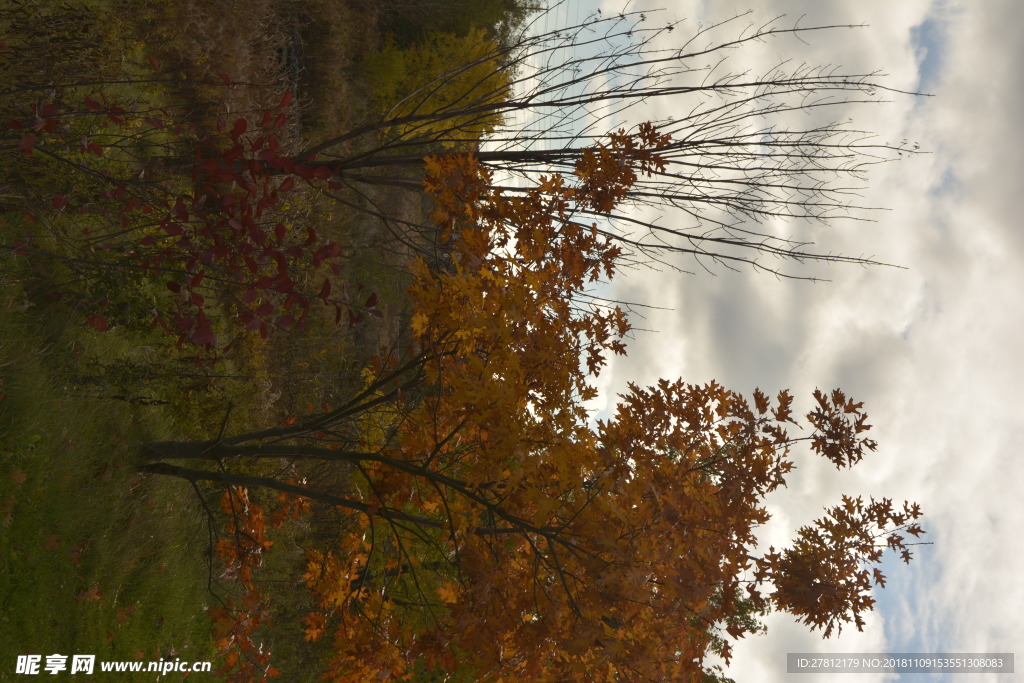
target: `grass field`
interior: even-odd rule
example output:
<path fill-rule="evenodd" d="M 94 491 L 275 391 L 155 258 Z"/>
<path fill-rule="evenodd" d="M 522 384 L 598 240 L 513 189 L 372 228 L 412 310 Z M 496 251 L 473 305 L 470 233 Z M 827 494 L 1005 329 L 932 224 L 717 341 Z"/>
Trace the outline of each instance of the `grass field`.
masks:
<path fill-rule="evenodd" d="M 2 671 L 13 672 L 15 654 L 84 653 L 107 659 L 155 659 L 172 651 L 193 659 L 206 659 L 210 653 L 209 626 L 201 607 L 208 602 L 198 514 L 184 502 L 181 484 L 145 478 L 134 472 L 133 444 L 140 438 L 162 438 L 176 429 L 163 407 L 135 405 L 119 399 L 97 396 L 94 388 L 75 380 L 75 368 L 82 359 L 98 352 L 111 361 L 135 351 L 114 337 L 75 328 L 29 304 L 23 292 L 8 276 L 0 303 L 0 377 L 4 397 L 0 407 L 0 446 L 2 455 L 0 545 L 0 628 L 4 653 Z"/>
<path fill-rule="evenodd" d="M 63 270 L 6 253 L 0 259 L 0 608 L 0 679 L 14 673 L 17 654 L 95 654 L 99 660 L 213 659 L 211 624 L 205 610 L 217 601 L 208 589 L 206 518 L 188 483 L 136 474 L 136 443 L 151 440 L 200 437 L 215 432 L 231 404 L 233 426 L 242 427 L 281 418 L 309 400 L 330 398 L 356 369 L 352 349 L 384 339 L 395 324 L 389 315 L 379 329 L 363 326 L 359 338 L 315 320 L 309 336 L 273 339 L 246 338 L 231 357 L 213 368 L 196 366 L 159 336 L 115 326 L 102 334 L 87 325 L 80 303 L 52 295 L 65 284 Z M 63 45 L 53 36 L 78 23 L 85 41 L 95 45 L 93 70 L 107 69 L 114 60 L 153 55 L 168 72 L 188 73 L 188 79 L 144 94 L 185 104 L 193 120 L 257 108 L 280 98 L 283 87 L 300 95 L 285 135 L 285 144 L 298 145 L 303 135 L 346 126 L 352 103 L 346 62 L 374 44 L 373 16 L 362 13 L 358 30 L 354 13 L 342 3 L 236 3 L 208 0 L 143 4 L 130 16 L 118 2 L 76 3 L 74 12 L 61 12 L 61 6 L 2 1 L 0 15 L 28 21 L 30 35 L 13 44 L 67 48 L 55 61 L 75 60 L 73 40 Z M 378 290 L 385 311 L 403 294 L 400 279 L 356 264 L 351 273 L 367 291 Z M 0 236 L 6 244 L 32 229 L 10 202 L 0 206 Z M 351 236 L 352 224 L 327 212 L 328 229 L 364 257 L 373 235 Z M 28 65 L 6 62 L 7 73 L 26 79 L 49 79 L 48 54 Z M 209 85 L 211 75 L 223 71 L 254 86 Z M 15 97 L 7 96 L 0 108 L 16 107 Z M 296 622 L 291 624 L 295 642 L 303 641 Z M 316 65 L 300 72 L 296 59 Z M 297 653 L 281 661 L 305 659 Z"/>

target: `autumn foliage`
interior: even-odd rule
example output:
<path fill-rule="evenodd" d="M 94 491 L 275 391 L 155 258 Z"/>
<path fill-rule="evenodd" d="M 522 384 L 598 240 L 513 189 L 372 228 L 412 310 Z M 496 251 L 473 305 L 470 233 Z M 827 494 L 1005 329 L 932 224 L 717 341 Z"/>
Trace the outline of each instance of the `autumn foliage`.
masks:
<path fill-rule="evenodd" d="M 850 497 L 799 532 L 791 548 L 758 550 L 755 530 L 769 520 L 764 497 L 783 486 L 795 463 L 790 451 L 802 441 L 840 468 L 851 467 L 873 449 L 863 408 L 840 392 L 815 393 L 809 435 L 791 436 L 798 423 L 789 392 L 770 397 L 755 389 L 751 401 L 715 383 L 700 386 L 665 379 L 650 387 L 630 385 L 611 417 L 593 422 L 582 402 L 595 396 L 594 381 L 611 356 L 625 353 L 626 313 L 585 297 L 588 285 L 614 277 L 621 250 L 596 227 L 575 220 L 580 206 L 610 210 L 638 176 L 661 167 L 658 150 L 670 141 L 649 124 L 632 132 L 620 131 L 581 158 L 572 177 L 545 175 L 533 189 L 507 197 L 471 154 L 427 159 L 425 187 L 437 206 L 431 215 L 449 256 L 438 264 L 414 263 L 411 349 L 378 359 L 350 403 L 279 428 L 194 444 L 152 444 L 148 471 L 228 484 L 265 487 L 354 513 L 331 546 L 308 548 L 305 575 L 314 606 L 304 619 L 307 640 L 331 639 L 327 680 L 413 679 L 426 671 L 444 671 L 478 680 L 698 680 L 706 673 L 705 659 L 713 651 L 728 660 L 734 641 L 758 630 L 756 615 L 781 609 L 828 636 L 851 623 L 860 630 L 873 603 L 871 585 L 885 582 L 876 566 L 887 546 L 910 558 L 905 535 L 920 535 L 918 506 Z M 314 481 L 300 486 L 246 473 L 244 464 L 270 457 L 335 464 L 352 470 L 347 491 L 325 490 Z M 212 472 L 169 464 L 180 458 L 218 460 L 222 471 Z"/>
<path fill-rule="evenodd" d="M 219 604 L 207 610 L 212 622 L 213 642 L 222 663 L 216 673 L 230 681 L 253 681 L 270 679 L 281 675 L 280 671 L 271 665 L 272 650 L 261 641 L 262 630 L 271 625 L 269 597 L 254 579 L 262 567 L 265 554 L 275 544 L 269 537 L 272 529 L 279 529 L 286 521 L 304 516 L 309 512 L 309 503 L 300 498 L 278 494 L 272 512 L 251 499 L 249 491 L 241 487 L 229 487 L 220 498 L 221 512 L 226 520 L 224 534 L 215 542 L 213 550 L 221 565 L 221 578 L 237 583 L 241 590 L 239 595 L 221 600 Z"/>
<path fill-rule="evenodd" d="M 344 284 L 339 282 L 341 246 L 318 232 L 318 227 L 291 220 L 281 208 L 302 185 L 340 188 L 338 181 L 328 181 L 331 171 L 311 157 L 296 159 L 287 154 L 280 139 L 292 97 L 287 91 L 277 104 L 248 117 L 221 120 L 213 131 L 186 124 L 172 106 L 158 107 L 81 85 L 58 89 L 55 96 L 23 108 L 22 117 L 8 120 L 0 137 L 8 141 L 8 174 L 23 192 L 15 197 L 27 222 L 43 224 L 36 237 L 0 245 L 0 249 L 49 265 L 60 263 L 74 272 L 76 280 L 88 283 L 80 294 L 87 323 L 99 330 L 143 320 L 183 343 L 215 352 L 226 347 L 243 330 L 267 337 L 272 330 L 305 329 L 314 304 L 331 307 L 335 320 L 353 325 L 366 313 L 379 316 L 373 299 L 350 300 Z M 118 312 L 112 298 L 128 299 L 132 312 Z"/>

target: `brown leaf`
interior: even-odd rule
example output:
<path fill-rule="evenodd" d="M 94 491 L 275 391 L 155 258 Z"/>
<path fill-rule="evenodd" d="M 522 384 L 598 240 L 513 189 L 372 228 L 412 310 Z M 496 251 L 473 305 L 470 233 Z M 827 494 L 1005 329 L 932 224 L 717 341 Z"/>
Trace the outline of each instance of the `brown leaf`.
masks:
<path fill-rule="evenodd" d="M 94 586 L 87 590 L 80 591 L 77 595 L 76 598 L 78 602 L 89 602 L 98 600 L 102 597 L 102 592 L 98 586 Z"/>
<path fill-rule="evenodd" d="M 69 550 L 69 557 L 77 564 L 81 564 L 82 560 L 82 556 L 91 544 L 92 540 L 86 540 L 79 543 Z"/>
<path fill-rule="evenodd" d="M 18 500 L 12 496 L 4 501 L 2 508 L 3 518 L 3 523 L 5 527 L 9 527 L 13 521 L 13 511 Z"/>

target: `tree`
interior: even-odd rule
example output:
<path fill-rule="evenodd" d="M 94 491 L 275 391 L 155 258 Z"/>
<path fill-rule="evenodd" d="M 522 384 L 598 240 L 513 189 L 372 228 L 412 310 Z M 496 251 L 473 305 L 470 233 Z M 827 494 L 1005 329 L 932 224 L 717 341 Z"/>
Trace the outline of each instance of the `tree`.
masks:
<path fill-rule="evenodd" d="M 4 185 L 30 220 L 43 220 L 63 252 L 18 241 L 0 249 L 59 260 L 87 285 L 82 301 L 99 307 L 90 320 L 102 328 L 110 317 L 106 303 L 129 292 L 141 292 L 121 320 L 149 318 L 185 340 L 213 348 L 228 334 L 210 327 L 199 302 L 227 298 L 242 328 L 266 334 L 270 329 L 305 324 L 311 303 L 319 298 L 353 321 L 374 307 L 297 272 L 303 264 L 321 265 L 340 254 L 339 247 L 279 217 L 278 199 L 298 183 L 307 183 L 347 207 L 378 219 L 416 254 L 435 259 L 439 238 L 435 222 L 397 217 L 364 191 L 368 185 L 389 185 L 420 193 L 424 157 L 458 148 L 486 133 L 474 156 L 507 195 L 529 192 L 541 177 L 585 167 L 602 137 L 645 103 L 666 99 L 685 115 L 652 123 L 669 141 L 656 150 L 664 165 L 635 180 L 613 204 L 568 205 L 577 224 L 617 243 L 627 264 L 681 266 L 674 256 L 689 255 L 704 267 L 744 265 L 789 277 L 811 277 L 785 267 L 789 261 L 874 264 L 872 259 L 840 255 L 776 233 L 772 220 L 866 219 L 850 198 L 870 166 L 912 148 L 878 142 L 847 124 L 787 125 L 784 116 L 879 100 L 877 92 L 900 92 L 881 84 L 877 75 L 780 64 L 757 74 L 728 71 L 728 54 L 756 42 L 852 27 L 782 28 L 775 21 L 728 39 L 718 37 L 744 16 L 700 29 L 680 47 L 663 47 L 678 25 L 651 26 L 653 18 L 639 12 L 607 17 L 596 15 L 575 26 L 543 33 L 525 32 L 502 45 L 476 32 L 455 41 L 464 59 L 456 66 L 415 53 L 410 59 L 418 75 L 406 82 L 413 89 L 378 120 L 294 152 L 286 149 L 276 135 L 287 119 L 287 93 L 281 107 L 223 123 L 220 133 L 183 123 L 172 109 L 109 94 L 98 86 L 73 82 L 40 84 L 10 91 L 47 93 L 43 99 L 28 101 L 7 125 L 5 149 L 11 158 Z M 117 216 L 120 228 L 94 231 L 60 225 L 71 211 Z M 163 271 L 175 296 L 157 295 Z M 622 124 L 625 133 L 640 134 L 639 125 Z M 513 116 L 534 117 L 528 125 L 517 125 Z"/>
<path fill-rule="evenodd" d="M 804 442 L 840 467 L 852 466 L 874 447 L 862 408 L 839 391 L 815 394 L 809 436 L 791 437 L 792 398 L 754 393 L 751 401 L 714 383 L 700 387 L 678 380 L 628 388 L 611 419 L 592 424 L 583 405 L 609 355 L 625 352 L 626 314 L 588 298 L 583 288 L 627 265 L 679 253 L 773 270 L 758 257 L 868 262 L 815 252 L 737 219 L 825 217 L 848 208 L 835 181 L 900 148 L 866 142 L 839 124 L 796 129 L 764 122 L 774 116 L 833 105 L 817 95 L 874 102 L 874 77 L 803 68 L 722 75 L 702 63 L 750 42 L 808 30 L 762 27 L 739 38 L 699 45 L 717 26 L 702 30 L 681 49 L 662 51 L 656 40 L 674 27 L 648 29 L 642 14 L 603 18 L 489 49 L 468 64 L 447 70 L 410 95 L 415 107 L 290 154 L 272 132 L 285 124 L 289 101 L 207 131 L 145 102 L 116 98 L 83 83 L 30 85 L 39 94 L 7 124 L 5 202 L 20 205 L 28 221 L 75 212 L 106 218 L 101 236 L 56 223 L 47 237 L 72 249 L 68 257 L 19 240 L 4 249 L 114 273 L 151 275 L 171 313 L 153 315 L 184 341 L 217 348 L 199 289 L 222 280 L 237 321 L 252 331 L 301 326 L 313 299 L 335 304 L 339 319 L 348 302 L 332 300 L 331 281 L 299 282 L 303 264 L 324 265 L 338 249 L 270 217 L 282 194 L 302 181 L 328 194 L 385 183 L 432 195 L 436 206 L 428 220 L 403 222 L 336 193 L 337 200 L 379 216 L 423 256 L 412 265 L 410 344 L 376 357 L 348 400 L 289 424 L 232 435 L 225 425 L 212 441 L 143 443 L 140 471 L 187 480 L 206 504 L 207 483 L 216 486 L 229 520 L 229 538 L 213 545 L 247 590 L 239 605 L 251 618 L 215 611 L 216 631 L 231 648 L 236 677 L 273 672 L 250 635 L 266 604 L 250 577 L 270 542 L 258 492 L 276 494 L 285 517 L 313 502 L 343 515 L 334 544 L 308 548 L 305 577 L 314 606 L 305 620 L 307 638 L 333 637 L 330 673 L 343 680 L 464 669 L 493 680 L 562 680 L 580 677 L 682 679 L 702 676 L 708 651 L 728 657 L 732 642 L 758 627 L 748 616 L 770 608 L 786 611 L 828 635 L 851 622 L 860 629 L 885 545 L 910 557 L 905 536 L 921 534 L 916 505 L 847 498 L 801 532 L 791 547 L 758 552 L 753 531 L 768 519 L 763 497 L 786 483 L 791 449 Z M 607 127 L 636 103 L 675 95 L 693 102 L 682 120 Z M 517 129 L 496 128 L 472 155 L 431 156 L 517 112 L 540 111 L 540 123 Z M 676 207 L 703 224 L 691 230 L 665 227 L 633 210 L 650 204 Z M 40 178 L 71 185 L 41 188 Z"/>
<path fill-rule="evenodd" d="M 857 28 L 853 26 L 783 27 L 779 20 L 740 30 L 738 37 L 723 37 L 748 15 L 700 28 L 687 40 L 671 42 L 679 23 L 655 24 L 655 15 L 632 12 L 610 16 L 594 15 L 577 25 L 541 32 L 523 31 L 518 39 L 438 76 L 408 96 L 421 104 L 415 111 L 397 110 L 380 120 L 311 145 L 296 156 L 317 155 L 339 180 L 351 186 L 390 184 L 419 192 L 418 179 L 395 179 L 402 168 L 419 167 L 425 153 L 440 153 L 486 121 L 505 120 L 483 142 L 476 158 L 496 175 L 507 192 L 528 191 L 542 174 L 571 171 L 610 129 L 638 130 L 624 123 L 645 104 L 660 103 L 683 114 L 653 123 L 673 140 L 660 152 L 666 167 L 636 183 L 611 215 L 592 206 L 573 209 L 584 224 L 597 219 L 601 233 L 620 244 L 630 259 L 644 264 L 663 263 L 680 253 L 694 257 L 701 265 L 747 266 L 789 277 L 807 277 L 786 268 L 787 262 L 878 263 L 872 259 L 844 256 L 775 233 L 764 224 L 778 219 L 826 222 L 837 219 L 867 220 L 854 198 L 870 166 L 917 150 L 916 144 L 880 142 L 848 122 L 794 125 L 786 122 L 794 113 L 815 114 L 801 119 L 810 122 L 829 110 L 882 102 L 879 93 L 903 92 L 882 83 L 879 73 L 852 73 L 784 61 L 756 73 L 729 70 L 729 55 L 759 42 Z M 394 234 L 414 247 L 423 248 L 409 233 L 430 232 L 431 226 L 390 221 Z M 451 94 L 443 100 L 424 96 L 441 90 Z M 511 97 L 501 96 L 511 84 Z"/>
<path fill-rule="evenodd" d="M 0 246 L 1 250 L 66 267 L 80 288 L 70 294 L 95 310 L 88 322 L 103 331 L 114 317 L 123 324 L 151 324 L 186 342 L 214 351 L 231 345 L 217 336 L 239 330 L 215 330 L 207 306 L 225 305 L 236 327 L 266 336 L 272 328 L 304 328 L 316 300 L 334 308 L 336 322 L 347 314 L 351 325 L 367 312 L 378 315 L 373 294 L 355 303 L 330 277 L 339 274 L 340 245 L 281 211 L 282 200 L 300 183 L 328 178 L 328 168 L 294 161 L 281 153 L 280 133 L 292 95 L 286 91 L 277 106 L 263 109 L 257 123 L 243 117 L 208 131 L 181 122 L 171 106 L 148 109 L 140 104 L 74 85 L 55 87 L 55 97 L 23 108 L 22 118 L 9 120 L 6 131 L 10 164 L 5 169 L 6 209 L 19 208 L 24 221 L 43 224 L 24 239 Z"/>
<path fill-rule="evenodd" d="M 619 132 L 585 154 L 573 177 L 545 176 L 530 190 L 507 194 L 473 154 L 428 159 L 425 187 L 437 203 L 432 219 L 452 251 L 452 264 L 437 270 L 418 260 L 412 289 L 414 346 L 405 354 L 378 359 L 364 386 L 345 404 L 287 425 L 200 442 L 161 442 L 142 445 L 142 472 L 282 494 L 351 513 L 332 548 L 309 548 L 305 576 L 316 605 L 305 620 L 308 639 L 334 634 L 327 678 L 347 680 L 469 667 L 480 680 L 640 679 L 689 680 L 703 676 L 709 650 L 729 657 L 733 641 L 760 628 L 751 615 L 767 609 L 785 610 L 827 637 L 850 622 L 859 629 L 872 606 L 871 587 L 885 580 L 876 567 L 887 545 L 910 559 L 905 536 L 922 534 L 917 505 L 848 498 L 801 531 L 792 547 L 758 552 L 754 531 L 769 519 L 763 497 L 785 485 L 791 449 L 802 441 L 840 468 L 852 466 L 875 448 L 862 407 L 840 392 L 815 392 L 809 436 L 791 437 L 786 426 L 794 423 L 791 395 L 782 391 L 774 402 L 757 390 L 751 402 L 713 382 L 703 387 L 665 379 L 646 389 L 632 384 L 611 419 L 593 424 L 582 406 L 609 354 L 622 354 L 629 323 L 621 309 L 597 306 L 579 297 L 588 282 L 615 274 L 622 251 L 615 241 L 578 224 L 572 207 L 615 208 L 640 176 L 661 173 L 672 140 L 648 124 L 634 134 Z M 330 491 L 317 477 L 326 465 L 343 469 L 348 484 Z M 267 475 L 268 461 L 288 479 Z"/>
<path fill-rule="evenodd" d="M 508 87 L 502 88 L 493 74 L 503 74 L 497 63 L 482 58 L 495 55 L 497 41 L 488 38 L 484 29 L 474 29 L 462 37 L 446 33 L 430 33 L 422 42 L 404 50 L 391 43 L 367 59 L 368 81 L 373 84 L 373 96 L 384 109 L 386 118 L 399 119 L 412 116 L 423 110 L 452 108 L 457 106 L 456 98 L 462 98 L 483 83 L 488 83 L 488 95 L 495 103 L 507 100 L 509 95 Z M 454 138 L 441 143 L 448 148 L 471 147 L 500 124 L 500 115 L 496 113 L 489 117 L 467 114 L 462 122 L 438 121 L 440 134 Z M 413 123 L 408 126 L 418 135 L 430 134 L 430 126 Z M 413 132 L 400 129 L 393 134 L 401 136 Z"/>

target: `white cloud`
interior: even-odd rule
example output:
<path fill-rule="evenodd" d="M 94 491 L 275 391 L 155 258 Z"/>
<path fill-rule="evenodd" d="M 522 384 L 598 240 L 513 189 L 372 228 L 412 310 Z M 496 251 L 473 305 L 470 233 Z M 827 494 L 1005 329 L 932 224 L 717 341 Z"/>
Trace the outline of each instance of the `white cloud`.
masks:
<path fill-rule="evenodd" d="M 835 63 L 855 71 L 884 69 L 895 87 L 913 89 L 922 79 L 935 98 L 898 98 L 891 106 L 860 108 L 852 113 L 858 125 L 880 132 L 882 140 L 916 139 L 929 154 L 877 169 L 863 203 L 891 208 L 876 223 L 831 229 L 820 235 L 826 248 L 900 264 L 908 269 L 829 267 L 830 283 L 808 284 L 719 269 L 717 276 L 628 273 L 618 298 L 673 307 L 671 312 L 653 311 L 640 325 L 658 330 L 656 334 L 639 333 L 628 358 L 616 361 L 606 382 L 609 390 L 621 390 L 627 380 L 650 382 L 659 376 L 682 376 L 697 383 L 713 378 L 736 390 L 793 388 L 801 400 L 815 387 L 842 387 L 868 407 L 881 450 L 853 471 L 838 476 L 819 464 L 803 467 L 784 496 L 771 500 L 780 524 L 765 531 L 774 541 L 812 518 L 841 491 L 920 501 L 932 546 L 921 547 L 909 568 L 891 562 L 892 577 L 867 632 L 824 642 L 784 616 L 772 618 L 769 636 L 740 643 L 730 674 L 740 681 L 783 681 L 786 651 L 872 652 L 898 647 L 956 652 L 1010 651 L 1024 639 L 1024 588 L 1019 578 L 1024 552 L 1015 542 L 1024 514 L 1017 489 L 1024 480 L 1021 340 L 1024 336 L 1024 239 L 1018 203 L 1024 175 L 1020 121 L 1024 120 L 1024 90 L 1019 72 L 1024 60 L 1024 2 L 822 2 L 773 0 L 756 4 L 758 16 L 804 15 L 803 24 L 870 23 L 868 29 L 807 37 L 808 46 L 790 39 L 742 54 L 751 66 L 789 56 L 810 63 Z M 676 0 L 671 13 L 703 22 L 747 9 L 742 5 Z"/>

